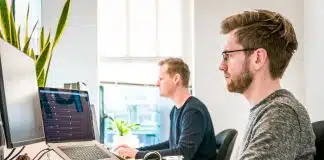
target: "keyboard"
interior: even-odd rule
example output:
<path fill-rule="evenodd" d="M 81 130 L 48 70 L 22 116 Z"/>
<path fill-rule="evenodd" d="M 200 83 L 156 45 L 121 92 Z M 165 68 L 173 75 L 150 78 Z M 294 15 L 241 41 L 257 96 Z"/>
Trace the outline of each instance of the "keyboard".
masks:
<path fill-rule="evenodd" d="M 72 160 L 96 160 L 101 159 L 116 160 L 116 158 L 114 157 L 112 157 L 100 148 L 98 146 L 92 145 L 94 146 L 80 146 L 66 147 L 68 146 L 63 147 L 59 147 L 59 149 L 63 152 Z"/>

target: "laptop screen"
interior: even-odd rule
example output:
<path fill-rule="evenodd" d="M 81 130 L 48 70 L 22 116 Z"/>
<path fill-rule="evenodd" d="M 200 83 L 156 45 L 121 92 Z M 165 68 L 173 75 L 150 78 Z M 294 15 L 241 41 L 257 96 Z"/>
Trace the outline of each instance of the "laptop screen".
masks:
<path fill-rule="evenodd" d="M 94 140 L 93 126 L 92 121 L 88 93 L 85 91 L 72 90 L 52 88 L 46 88 L 40 87 L 39 91 L 44 128 L 46 141 L 47 143 L 54 142 L 80 141 L 89 140 Z"/>

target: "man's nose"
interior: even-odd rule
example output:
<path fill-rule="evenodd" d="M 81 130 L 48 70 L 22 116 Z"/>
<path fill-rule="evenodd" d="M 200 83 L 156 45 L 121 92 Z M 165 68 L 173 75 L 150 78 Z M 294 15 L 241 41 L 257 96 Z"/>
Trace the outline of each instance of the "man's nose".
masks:
<path fill-rule="evenodd" d="M 227 69 L 227 66 L 224 61 L 222 61 L 219 66 L 219 70 L 224 71 L 228 70 Z"/>

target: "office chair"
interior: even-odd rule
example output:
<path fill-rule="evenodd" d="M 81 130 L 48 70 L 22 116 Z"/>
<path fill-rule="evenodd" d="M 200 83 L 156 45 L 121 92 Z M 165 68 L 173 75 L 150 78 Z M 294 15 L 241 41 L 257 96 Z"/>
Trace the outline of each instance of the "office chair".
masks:
<path fill-rule="evenodd" d="M 217 153 L 216 160 L 228 160 L 230 159 L 234 144 L 238 133 L 237 130 L 233 129 L 227 129 L 222 131 L 215 136 L 216 140 L 216 148 L 217 146 L 216 153 Z"/>
<path fill-rule="evenodd" d="M 324 151 L 323 153 L 324 149 L 324 121 L 316 121 L 318 122 L 313 122 L 312 124 L 313 130 L 315 134 L 316 140 L 315 139 L 316 150 L 316 154 L 314 158 L 314 160 L 324 160 Z"/>

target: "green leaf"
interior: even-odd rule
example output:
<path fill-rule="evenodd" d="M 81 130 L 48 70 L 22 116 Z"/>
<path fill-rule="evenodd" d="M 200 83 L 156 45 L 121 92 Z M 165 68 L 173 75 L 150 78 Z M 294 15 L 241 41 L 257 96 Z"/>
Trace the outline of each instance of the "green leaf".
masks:
<path fill-rule="evenodd" d="M 49 58 L 46 58 L 49 56 L 50 52 L 49 53 L 51 44 L 52 43 L 48 42 L 45 47 L 43 51 L 40 54 L 36 61 L 36 69 L 38 84 L 39 87 L 45 87 L 46 83 L 46 74 L 45 74 L 47 69 L 48 69 L 49 62 Z"/>
<path fill-rule="evenodd" d="M 47 58 L 48 58 L 46 65 L 43 67 L 46 67 L 46 69 L 44 69 L 45 75 L 44 85 L 45 87 L 46 83 L 48 75 L 49 68 L 52 56 L 52 53 L 54 48 L 62 35 L 63 32 L 66 26 L 66 24 L 70 9 L 70 0 L 67 0 L 62 11 L 58 24 L 56 30 L 56 32 L 53 43 L 50 50 Z"/>
<path fill-rule="evenodd" d="M 50 61 L 51 59 L 47 57 L 51 56 L 50 47 L 51 49 L 50 37 L 50 33 L 49 33 L 46 41 L 45 46 L 41 52 L 36 60 L 36 70 L 38 82 L 39 87 L 45 87 L 47 78 L 46 75 L 46 73 L 49 68 Z"/>
<path fill-rule="evenodd" d="M 29 27 L 28 20 L 29 22 L 29 17 L 30 3 L 28 3 L 28 6 L 26 15 L 26 19 L 25 24 L 26 22 L 25 26 L 26 28 L 25 29 L 25 33 L 24 44 L 26 44 L 29 38 L 28 37 L 28 27 L 29 29 L 28 25 Z"/>
<path fill-rule="evenodd" d="M 67 0 L 62 11 L 58 24 L 56 29 L 56 33 L 54 39 L 52 47 L 52 51 L 53 49 L 56 45 L 62 34 L 66 26 L 67 19 L 69 14 L 70 8 L 70 0 Z"/>
<path fill-rule="evenodd" d="M 0 29 L 0 38 L 3 39 L 3 36 Z"/>
<path fill-rule="evenodd" d="M 10 30 L 11 30 L 9 17 L 9 13 L 7 4 L 7 0 L 0 0 L 0 12 L 1 10 L 0 14 L 1 24 L 0 22 L 1 26 L 1 30 L 3 35 L 3 39 L 9 43 L 11 44 L 11 35 Z"/>
<path fill-rule="evenodd" d="M 43 51 L 40 54 L 37 60 L 36 61 L 36 72 L 38 76 L 44 68 L 45 65 L 47 60 L 49 59 L 47 58 L 50 52 L 49 53 L 51 45 L 51 44 L 52 43 L 48 42 L 45 47 Z"/>
<path fill-rule="evenodd" d="M 45 80 L 44 82 L 45 78 L 45 74 L 43 73 L 45 73 L 43 69 L 39 75 L 37 75 L 38 86 L 41 87 L 45 87 Z"/>
<path fill-rule="evenodd" d="M 18 45 L 18 49 L 21 50 L 20 37 L 20 33 L 21 27 L 19 24 L 17 33 Z"/>
<path fill-rule="evenodd" d="M 29 55 L 35 60 L 35 54 L 33 49 L 32 47 L 29 51 Z"/>
<path fill-rule="evenodd" d="M 49 34 L 51 33 L 49 33 L 44 45 L 44 47 L 50 42 L 51 35 Z M 44 50 L 44 48 L 42 49 Z"/>
<path fill-rule="evenodd" d="M 24 46 L 23 51 L 24 53 L 28 53 L 29 48 L 29 44 L 32 37 L 32 35 L 38 23 L 38 21 L 37 21 L 33 28 L 33 29 L 30 36 L 29 37 L 27 41 Z M 30 56 L 32 55 L 27 54 Z"/>
<path fill-rule="evenodd" d="M 43 49 L 45 44 L 44 41 L 44 27 L 41 28 L 40 39 L 40 48 L 39 53 L 41 53 Z"/>
<path fill-rule="evenodd" d="M 9 21 L 10 19 L 10 23 L 11 29 L 10 27 L 11 31 L 10 31 L 11 33 L 11 39 L 12 43 L 11 43 L 14 47 L 19 48 L 18 44 L 19 44 L 18 38 L 16 30 L 16 26 L 13 14 L 13 6 L 12 4 L 11 9 L 9 15 L 10 13 Z"/>

